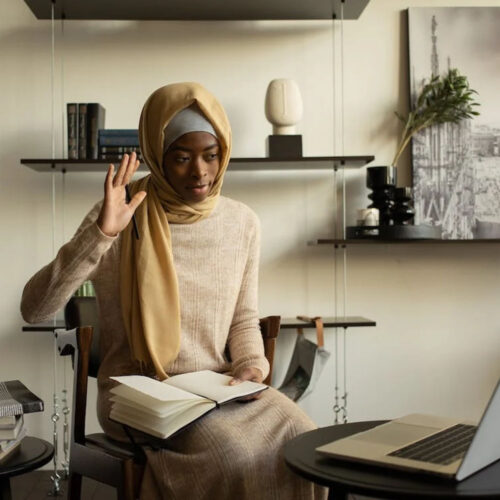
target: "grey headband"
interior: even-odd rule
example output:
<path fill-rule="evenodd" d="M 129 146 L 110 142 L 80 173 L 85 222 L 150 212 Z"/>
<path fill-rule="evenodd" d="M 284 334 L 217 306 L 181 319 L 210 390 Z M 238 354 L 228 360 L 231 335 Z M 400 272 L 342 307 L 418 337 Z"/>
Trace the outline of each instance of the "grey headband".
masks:
<path fill-rule="evenodd" d="M 184 134 L 191 132 L 208 132 L 217 138 L 217 134 L 209 121 L 205 117 L 199 109 L 197 105 L 194 104 L 189 107 L 182 110 L 175 115 L 164 130 L 164 134 L 163 153 L 165 154 L 171 144 Z"/>

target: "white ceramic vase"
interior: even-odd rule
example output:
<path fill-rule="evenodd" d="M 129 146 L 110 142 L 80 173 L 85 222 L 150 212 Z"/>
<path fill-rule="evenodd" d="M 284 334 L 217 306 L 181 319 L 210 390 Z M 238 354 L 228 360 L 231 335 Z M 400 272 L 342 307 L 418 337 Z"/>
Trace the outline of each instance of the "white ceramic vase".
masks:
<path fill-rule="evenodd" d="M 302 117 L 303 111 L 303 105 L 299 87 L 294 80 L 282 78 L 283 79 L 275 79 L 270 82 L 267 89 L 265 101 L 265 114 L 267 119 L 273 126 L 273 135 L 282 135 L 295 134 L 295 125 L 299 122 Z"/>

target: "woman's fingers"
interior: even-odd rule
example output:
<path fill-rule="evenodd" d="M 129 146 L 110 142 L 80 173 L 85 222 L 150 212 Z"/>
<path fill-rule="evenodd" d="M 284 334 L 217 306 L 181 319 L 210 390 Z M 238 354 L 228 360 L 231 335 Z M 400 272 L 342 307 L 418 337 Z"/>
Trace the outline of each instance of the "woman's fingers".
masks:
<path fill-rule="evenodd" d="M 121 161 L 119 169 L 114 178 L 113 183 L 114 186 L 120 186 L 124 184 L 124 179 L 126 174 L 129 161 L 129 156 L 128 154 L 124 154 Z"/>
<path fill-rule="evenodd" d="M 123 181 L 124 184 L 128 184 L 139 166 L 140 162 L 137 158 L 137 155 L 134 151 L 130 156 L 127 166 L 125 175 Z"/>
<path fill-rule="evenodd" d="M 129 203 L 129 208 L 131 208 L 133 212 L 134 212 L 147 195 L 146 191 L 140 191 L 134 195 L 132 199 Z"/>
<path fill-rule="evenodd" d="M 113 185 L 114 170 L 114 166 L 113 164 L 109 164 L 108 169 L 105 180 L 105 194 L 109 192 L 110 189 L 112 189 Z"/>

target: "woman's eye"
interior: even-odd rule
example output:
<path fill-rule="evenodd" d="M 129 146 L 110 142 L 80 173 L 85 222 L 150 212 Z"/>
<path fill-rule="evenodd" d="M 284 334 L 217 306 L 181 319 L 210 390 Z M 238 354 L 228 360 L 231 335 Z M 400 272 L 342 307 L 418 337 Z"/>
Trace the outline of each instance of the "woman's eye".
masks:
<path fill-rule="evenodd" d="M 189 157 L 185 156 L 181 156 L 183 157 L 176 157 L 175 161 L 179 163 L 184 163 L 188 161 L 189 161 Z"/>
<path fill-rule="evenodd" d="M 218 153 L 211 153 L 207 156 L 207 160 L 212 161 L 218 158 Z"/>

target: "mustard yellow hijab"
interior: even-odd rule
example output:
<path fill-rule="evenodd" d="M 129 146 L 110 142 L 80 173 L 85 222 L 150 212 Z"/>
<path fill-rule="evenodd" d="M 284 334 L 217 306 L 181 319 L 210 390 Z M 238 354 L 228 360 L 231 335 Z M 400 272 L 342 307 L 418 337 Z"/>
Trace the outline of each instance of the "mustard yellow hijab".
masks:
<path fill-rule="evenodd" d="M 225 171 L 229 162 L 231 146 L 231 129 L 226 113 L 217 99 L 198 83 L 176 83 L 159 88 L 147 99 L 140 116 L 139 133 L 141 152 L 151 174 L 130 185 L 131 195 L 141 190 L 147 191 L 147 196 L 135 213 L 140 235 L 139 241 L 134 237 L 131 224 L 123 231 L 120 269 L 121 275 L 121 299 L 124 321 L 133 358 L 142 364 L 153 367 L 160 381 L 168 377 L 164 369 L 178 357 L 181 331 L 178 283 L 173 261 L 169 223 L 189 224 L 196 222 L 210 215 L 219 197 Z M 176 114 L 195 103 L 216 130 L 220 146 L 220 167 L 209 194 L 205 200 L 197 203 L 187 204 L 168 183 L 163 172 L 163 147 L 165 127 Z"/>

